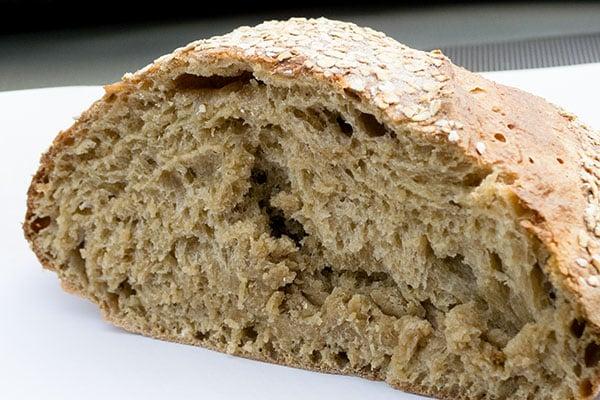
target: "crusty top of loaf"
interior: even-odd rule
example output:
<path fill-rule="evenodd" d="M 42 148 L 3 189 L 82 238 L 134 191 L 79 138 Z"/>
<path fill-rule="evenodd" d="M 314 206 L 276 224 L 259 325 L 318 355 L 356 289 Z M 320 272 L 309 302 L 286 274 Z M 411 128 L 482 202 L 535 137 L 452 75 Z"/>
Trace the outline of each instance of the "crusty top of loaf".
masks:
<path fill-rule="evenodd" d="M 458 146 L 477 163 L 502 172 L 521 207 L 528 211 L 521 224 L 539 238 L 551 251 L 550 265 L 553 280 L 565 288 L 596 328 L 600 327 L 600 196 L 600 135 L 579 123 L 576 118 L 539 97 L 489 81 L 452 64 L 440 51 L 422 52 L 407 47 L 379 32 L 352 24 L 324 19 L 295 18 L 287 21 L 269 21 L 254 27 L 241 27 L 228 34 L 194 42 L 163 57 L 134 74 L 126 74 L 122 82 L 107 86 L 107 94 L 122 90 L 148 80 L 159 81 L 163 76 L 173 77 L 174 72 L 194 70 L 206 74 L 222 73 L 231 65 L 242 63 L 247 68 L 285 86 L 298 79 L 310 79 L 325 87 L 359 100 L 392 128 L 405 127 L 434 137 L 450 146 Z"/>

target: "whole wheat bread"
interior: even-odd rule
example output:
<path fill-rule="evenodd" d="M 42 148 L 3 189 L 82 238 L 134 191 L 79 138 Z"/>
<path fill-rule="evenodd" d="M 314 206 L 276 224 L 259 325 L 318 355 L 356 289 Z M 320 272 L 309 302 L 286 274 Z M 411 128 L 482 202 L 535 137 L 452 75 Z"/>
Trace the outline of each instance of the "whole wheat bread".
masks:
<path fill-rule="evenodd" d="M 161 339 L 197 345 L 237 355 L 314 370 L 356 375 L 385 381 L 400 389 L 450 399 L 589 399 L 597 392 L 600 354 L 600 194 L 600 136 L 578 123 L 575 117 L 530 94 L 491 82 L 454 65 L 439 52 L 415 51 L 374 30 L 325 19 L 294 19 L 240 28 L 226 35 L 194 42 L 105 88 L 107 93 L 56 139 L 44 157 L 29 189 L 24 231 L 43 266 L 57 273 L 65 289 L 96 302 L 106 319 L 124 329 Z"/>

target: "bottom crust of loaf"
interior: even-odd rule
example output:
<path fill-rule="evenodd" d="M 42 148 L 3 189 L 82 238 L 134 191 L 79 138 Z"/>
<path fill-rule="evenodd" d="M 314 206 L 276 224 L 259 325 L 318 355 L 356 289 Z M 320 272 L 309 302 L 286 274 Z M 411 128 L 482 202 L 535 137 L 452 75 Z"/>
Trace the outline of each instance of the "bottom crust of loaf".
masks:
<path fill-rule="evenodd" d="M 107 322 L 115 326 L 131 333 L 164 341 L 203 348 L 208 350 L 215 351 L 226 354 L 230 354 L 225 347 L 221 347 L 214 345 L 208 345 L 200 341 L 192 339 L 188 337 L 178 337 L 155 332 L 151 329 L 146 329 L 135 326 L 124 320 L 114 316 L 104 308 L 101 304 L 97 304 L 100 308 L 103 319 Z M 275 358 L 271 358 L 253 353 L 248 353 L 241 351 L 236 351 L 233 355 L 245 358 L 249 360 L 302 369 L 309 371 L 338 375 L 348 375 L 370 380 L 375 381 L 384 382 L 386 378 L 373 373 L 366 373 L 358 369 L 343 370 L 338 368 L 311 365 L 304 362 L 300 359 L 292 362 L 284 362 Z M 443 390 L 433 390 L 425 386 L 409 384 L 390 384 L 393 388 L 406 392 L 438 399 L 441 400 L 468 400 L 469 396 L 463 396 L 455 392 L 451 392 Z M 68 282 L 62 282 L 61 286 L 65 291 L 82 298 L 88 300 L 77 288 L 70 286 Z"/>

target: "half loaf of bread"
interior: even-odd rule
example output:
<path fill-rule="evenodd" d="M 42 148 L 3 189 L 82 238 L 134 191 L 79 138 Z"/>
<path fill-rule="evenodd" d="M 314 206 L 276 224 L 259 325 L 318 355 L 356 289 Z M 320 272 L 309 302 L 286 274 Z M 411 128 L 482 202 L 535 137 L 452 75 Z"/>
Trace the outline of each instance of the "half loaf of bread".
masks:
<path fill-rule="evenodd" d="M 314 370 L 356 375 L 385 381 L 403 390 L 450 399 L 589 399 L 598 391 L 600 351 L 600 135 L 579 124 L 575 118 L 538 97 L 491 82 L 454 65 L 439 52 L 415 51 L 374 30 L 325 19 L 294 19 L 240 28 L 226 35 L 194 42 L 105 88 L 107 93 L 56 139 L 44 157 L 29 189 L 24 231 L 42 265 L 58 274 L 65 289 L 96 302 L 107 320 L 129 331 L 251 358 Z"/>

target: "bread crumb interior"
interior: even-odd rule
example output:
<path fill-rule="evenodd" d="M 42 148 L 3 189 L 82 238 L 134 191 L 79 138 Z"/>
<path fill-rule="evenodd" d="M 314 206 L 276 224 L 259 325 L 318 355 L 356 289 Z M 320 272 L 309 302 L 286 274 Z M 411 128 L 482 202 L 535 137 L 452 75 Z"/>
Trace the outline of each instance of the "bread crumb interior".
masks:
<path fill-rule="evenodd" d="M 170 86 L 113 96 L 104 106 L 103 117 L 85 124 L 75 140 L 59 153 L 30 223 L 37 244 L 57 268 L 59 278 L 100 304 L 110 320 L 149 334 L 245 356 L 308 368 L 356 374 L 384 380 L 393 385 L 459 397 L 495 399 L 563 399 L 592 394 L 590 379 L 597 372 L 600 350 L 577 313 L 548 276 L 549 253 L 518 221 L 529 216 L 507 188 L 507 177 L 476 164 L 455 147 L 404 129 L 392 130 L 357 102 L 309 85 L 288 87 L 266 84 L 247 71 L 233 76 L 202 77 L 189 73 L 174 77 Z"/>

